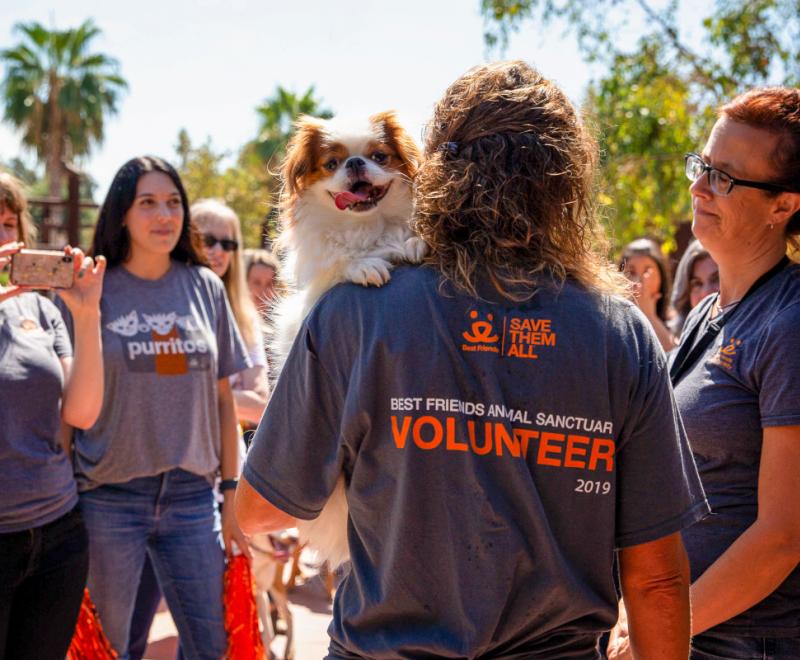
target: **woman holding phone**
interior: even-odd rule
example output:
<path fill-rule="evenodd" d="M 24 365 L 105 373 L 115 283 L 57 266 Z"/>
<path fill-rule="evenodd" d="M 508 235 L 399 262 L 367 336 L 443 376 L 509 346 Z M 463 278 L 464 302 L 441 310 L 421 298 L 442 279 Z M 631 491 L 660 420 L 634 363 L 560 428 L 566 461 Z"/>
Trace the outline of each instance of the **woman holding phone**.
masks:
<path fill-rule="evenodd" d="M 91 253 L 107 257 L 109 270 L 101 302 L 106 385 L 105 402 L 96 425 L 75 434 L 75 469 L 90 541 L 89 588 L 107 636 L 121 659 L 127 659 L 130 625 L 142 568 L 148 555 L 179 633 L 182 651 L 187 658 L 221 658 L 227 649 L 222 610 L 224 557 L 218 539 L 213 483 L 219 475 L 227 505 L 239 471 L 235 405 L 228 377 L 251 366 L 220 280 L 206 267 L 197 233 L 191 224 L 186 192 L 174 167 L 156 157 L 141 157 L 130 160 L 118 171 L 102 206 Z M 248 547 L 234 520 L 232 502 L 222 510 L 222 536 L 228 554 L 234 542 L 246 553 Z"/>
<path fill-rule="evenodd" d="M 62 423 L 83 429 L 94 424 L 102 405 L 103 383 L 99 304 L 106 261 L 100 256 L 95 263 L 78 249 L 65 248 L 65 255 L 72 258 L 75 284 L 57 292 L 74 319 L 74 347 L 70 340 L 60 312 L 48 299 L 20 286 L 0 286 L 0 467 L 4 483 L 0 507 L 0 658 L 60 660 L 66 655 L 78 615 L 88 567 L 88 543 L 69 457 L 60 440 Z M 0 172 L 0 271 L 31 237 L 31 221 L 20 181 Z"/>

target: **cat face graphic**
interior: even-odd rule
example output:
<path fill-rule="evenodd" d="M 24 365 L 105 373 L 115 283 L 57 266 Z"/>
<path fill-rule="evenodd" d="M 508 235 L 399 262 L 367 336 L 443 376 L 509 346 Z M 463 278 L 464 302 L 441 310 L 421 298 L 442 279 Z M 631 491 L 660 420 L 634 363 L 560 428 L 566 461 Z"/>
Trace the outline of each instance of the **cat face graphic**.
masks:
<path fill-rule="evenodd" d="M 176 320 L 177 325 L 182 329 L 188 331 L 195 331 L 199 330 L 199 326 L 197 322 L 194 317 L 190 315 L 184 316 L 178 316 Z"/>
<path fill-rule="evenodd" d="M 135 335 L 140 331 L 138 315 L 135 309 L 130 312 L 106 324 L 106 327 L 111 331 L 126 337 L 131 337 Z"/>
<path fill-rule="evenodd" d="M 171 331 L 175 324 L 177 316 L 176 312 L 168 312 L 170 313 L 165 313 L 149 315 L 143 313 L 142 316 L 144 320 L 152 331 L 160 335 L 166 335 Z"/>

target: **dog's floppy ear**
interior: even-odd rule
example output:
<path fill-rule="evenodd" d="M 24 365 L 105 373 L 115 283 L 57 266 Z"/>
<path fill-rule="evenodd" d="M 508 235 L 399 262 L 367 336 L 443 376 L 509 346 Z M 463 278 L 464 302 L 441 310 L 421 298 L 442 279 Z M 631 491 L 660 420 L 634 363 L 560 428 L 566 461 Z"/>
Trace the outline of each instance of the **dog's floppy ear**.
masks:
<path fill-rule="evenodd" d="M 281 169 L 281 174 L 285 193 L 291 196 L 296 195 L 300 190 L 299 180 L 313 170 L 316 165 L 322 140 L 323 124 L 321 119 L 302 114 L 295 123 L 295 131 L 288 144 L 286 156 Z"/>
<path fill-rule="evenodd" d="M 420 151 L 410 134 L 402 127 L 394 111 L 387 111 L 370 116 L 370 122 L 379 128 L 385 139 L 395 152 L 403 164 L 402 168 L 405 174 L 411 179 L 415 177 L 420 161 Z"/>

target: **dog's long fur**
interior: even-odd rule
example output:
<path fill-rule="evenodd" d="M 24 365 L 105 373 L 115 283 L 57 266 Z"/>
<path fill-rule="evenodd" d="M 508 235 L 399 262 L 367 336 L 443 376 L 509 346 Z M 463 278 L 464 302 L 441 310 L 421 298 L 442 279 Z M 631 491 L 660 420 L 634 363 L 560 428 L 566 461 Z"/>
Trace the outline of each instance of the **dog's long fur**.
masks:
<path fill-rule="evenodd" d="M 279 303 L 275 317 L 276 330 L 273 350 L 280 370 L 304 318 L 318 299 L 335 284 L 349 280 L 366 286 L 381 286 L 389 280 L 392 264 L 403 261 L 419 262 L 425 254 L 425 245 L 409 228 L 412 206 L 411 184 L 417 168 L 419 153 L 413 141 L 400 125 L 392 111 L 371 116 L 365 124 L 352 125 L 306 117 L 299 120 L 283 166 L 282 231 L 277 243 L 283 254 L 285 272 L 294 291 Z M 334 491 L 317 519 L 299 523 L 301 537 L 334 567 L 349 559 L 347 539 L 347 508 L 344 478 L 340 477 Z"/>

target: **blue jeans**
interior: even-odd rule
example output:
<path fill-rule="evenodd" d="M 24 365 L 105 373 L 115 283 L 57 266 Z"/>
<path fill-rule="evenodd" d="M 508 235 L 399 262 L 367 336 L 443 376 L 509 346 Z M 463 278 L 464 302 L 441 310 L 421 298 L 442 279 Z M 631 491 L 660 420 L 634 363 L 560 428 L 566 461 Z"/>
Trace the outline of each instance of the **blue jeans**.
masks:
<path fill-rule="evenodd" d="M 135 479 L 125 483 L 102 486 L 81 494 L 81 506 L 89 534 L 90 558 L 88 586 L 108 639 L 122 660 L 129 659 L 128 645 L 132 617 L 146 555 L 150 558 L 158 581 L 180 636 L 182 652 L 190 659 L 219 660 L 225 653 L 227 644 L 223 621 L 223 586 L 224 556 L 216 529 L 217 518 L 212 488 L 205 478 L 177 469 L 156 476 Z"/>
<path fill-rule="evenodd" d="M 85 527 L 79 511 L 74 509 L 62 517 L 43 526 L 19 532 L 0 534 L 0 658 L 19 660 L 63 660 L 72 639 L 85 585 L 88 566 L 88 544 Z"/>
<path fill-rule="evenodd" d="M 800 656 L 800 638 L 764 638 L 727 636 L 711 632 L 707 632 L 693 638 L 690 656 L 691 660 L 797 660 Z"/>

